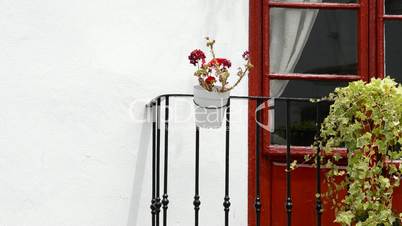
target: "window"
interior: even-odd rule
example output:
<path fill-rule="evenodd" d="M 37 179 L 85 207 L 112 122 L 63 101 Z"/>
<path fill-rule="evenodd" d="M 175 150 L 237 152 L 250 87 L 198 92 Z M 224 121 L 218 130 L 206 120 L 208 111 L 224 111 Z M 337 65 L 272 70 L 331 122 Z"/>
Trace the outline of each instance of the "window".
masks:
<path fill-rule="evenodd" d="M 271 80 L 270 84 L 271 96 L 278 97 L 294 97 L 319 98 L 327 95 L 337 87 L 347 85 L 342 75 L 348 75 L 357 79 L 358 46 L 357 11 L 353 10 L 302 9 L 272 8 L 270 18 L 270 68 L 271 74 L 277 73 L 286 75 L 299 74 L 300 80 L 279 81 Z M 291 144 L 298 146 L 308 146 L 312 144 L 316 129 L 315 124 L 315 111 L 312 103 L 292 103 L 291 108 Z M 271 112 L 270 120 L 275 120 L 271 125 L 270 143 L 274 145 L 286 145 L 285 126 L 285 103 L 276 100 L 275 110 Z M 329 105 L 321 105 L 320 120 L 328 114 Z M 308 76 L 319 75 L 324 79 L 311 80 L 303 79 L 302 75 Z M 330 77 L 333 75 L 339 75 L 338 79 L 326 81 L 324 76 Z M 284 22 L 288 20 L 290 24 Z"/>
<path fill-rule="evenodd" d="M 345 86 L 348 82 L 359 79 L 368 81 L 371 77 L 383 77 L 388 74 L 398 82 L 402 82 L 402 67 L 400 63 L 402 56 L 402 46 L 400 42 L 402 38 L 402 0 L 380 0 L 376 1 L 358 0 L 250 0 L 251 14 L 255 10 L 261 13 L 251 18 L 250 37 L 250 47 L 254 53 L 253 62 L 257 58 L 258 69 L 254 70 L 250 80 L 251 94 L 275 97 L 309 97 L 318 98 L 326 95 L 337 87 Z M 313 117 L 307 113 L 312 107 L 307 104 L 295 106 L 292 112 L 292 145 L 299 146 L 308 146 L 312 141 L 313 136 L 298 136 L 302 131 L 312 134 Z M 275 113 L 271 112 L 271 133 L 264 137 L 264 147 L 284 144 L 283 104 L 277 103 Z M 321 119 L 325 116 L 327 110 L 322 110 Z"/>
<path fill-rule="evenodd" d="M 295 97 L 318 98 L 325 96 L 337 87 L 345 86 L 347 82 L 361 79 L 366 81 L 369 76 L 369 50 L 368 31 L 370 18 L 367 13 L 369 9 L 368 0 L 268 0 L 260 2 L 261 12 L 260 21 L 251 21 L 261 26 L 260 34 L 261 42 L 259 46 L 250 39 L 250 45 L 253 52 L 253 45 L 260 52 L 257 62 L 261 62 L 259 71 L 250 76 L 263 77 L 250 82 L 259 83 L 260 91 L 257 95 L 276 97 Z M 292 104 L 291 115 L 291 145 L 296 146 L 309 146 L 312 142 L 315 129 L 315 115 L 311 114 L 313 106 L 307 102 L 303 104 Z M 265 131 L 264 146 L 272 149 L 285 144 L 284 104 L 279 101 L 275 101 L 275 110 L 270 112 L 271 133 Z M 328 112 L 328 105 L 319 112 L 322 120 Z M 259 1 L 252 1 L 257 5 Z M 264 118 L 268 120 L 267 114 Z M 250 94 L 255 94 L 253 90 Z"/>

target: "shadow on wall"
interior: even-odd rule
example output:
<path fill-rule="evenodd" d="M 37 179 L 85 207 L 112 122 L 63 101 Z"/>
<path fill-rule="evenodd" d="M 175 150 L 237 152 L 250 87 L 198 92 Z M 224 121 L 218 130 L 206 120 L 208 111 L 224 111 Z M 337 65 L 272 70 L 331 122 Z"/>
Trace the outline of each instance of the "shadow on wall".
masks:
<path fill-rule="evenodd" d="M 130 204 L 127 223 L 127 226 L 135 226 L 137 222 L 140 209 L 140 204 L 143 186 L 147 157 L 149 150 L 150 139 L 151 129 L 151 122 L 142 122 L 141 133 L 140 141 L 138 147 L 138 152 L 137 159 L 135 165 L 135 172 L 133 181 L 133 185 L 131 193 L 132 195 L 130 200 Z M 144 114 L 147 114 L 147 111 L 144 111 Z"/>

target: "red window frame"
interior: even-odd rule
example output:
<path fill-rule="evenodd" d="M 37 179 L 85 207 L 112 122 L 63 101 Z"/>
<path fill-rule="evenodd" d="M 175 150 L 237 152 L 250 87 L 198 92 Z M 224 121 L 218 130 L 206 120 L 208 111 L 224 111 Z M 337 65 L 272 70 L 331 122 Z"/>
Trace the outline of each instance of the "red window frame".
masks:
<path fill-rule="evenodd" d="M 379 78 L 383 78 L 385 74 L 385 39 L 385 34 L 384 29 L 386 20 L 387 21 L 400 21 L 402 24 L 402 15 L 386 15 L 385 12 L 385 0 L 377 0 L 377 5 L 373 7 L 377 12 L 376 23 L 376 27 L 371 29 L 373 30 L 376 29 L 376 40 L 377 40 L 375 48 L 376 52 L 372 55 L 376 57 L 377 67 L 377 74 Z"/>
<path fill-rule="evenodd" d="M 402 15 L 384 15 L 384 0 L 359 0 L 358 3 L 315 3 L 293 2 L 281 2 L 269 0 L 249 0 L 249 41 L 250 57 L 255 67 L 251 72 L 249 78 L 249 95 L 269 96 L 270 79 L 275 79 L 292 80 L 296 79 L 313 80 L 348 81 L 361 80 L 367 81 L 372 77 L 384 78 L 384 21 L 389 20 L 402 20 Z M 269 29 L 270 17 L 269 13 L 271 8 L 279 8 L 316 9 L 339 9 L 356 10 L 358 14 L 358 71 L 357 75 L 319 75 L 294 73 L 290 74 L 276 73 L 269 73 L 270 64 L 269 59 L 269 48 L 270 38 Z M 260 182 L 263 193 L 270 195 L 262 196 L 261 225 L 270 225 L 270 214 L 272 207 L 270 201 L 272 187 L 270 175 L 272 165 L 271 160 L 275 160 L 282 161 L 286 148 L 283 146 L 276 146 L 270 145 L 269 133 L 263 129 L 259 145 L 262 147 L 261 178 Z M 256 103 L 250 100 L 249 105 L 249 124 L 248 128 L 249 140 L 249 178 L 248 186 L 249 190 L 248 215 L 248 222 L 250 226 L 255 224 L 255 211 L 254 207 L 255 189 L 255 120 L 255 111 Z M 292 156 L 303 156 L 309 151 L 310 147 L 291 147 Z M 268 116 L 268 112 L 263 112 L 262 117 L 263 122 L 267 122 Z"/>

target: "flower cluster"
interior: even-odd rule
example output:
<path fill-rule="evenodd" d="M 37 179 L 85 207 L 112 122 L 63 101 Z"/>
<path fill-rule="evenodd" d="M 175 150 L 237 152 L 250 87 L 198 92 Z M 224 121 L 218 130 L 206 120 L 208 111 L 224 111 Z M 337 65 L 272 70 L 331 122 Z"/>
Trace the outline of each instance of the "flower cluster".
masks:
<path fill-rule="evenodd" d="M 229 59 L 223 58 L 219 58 L 215 56 L 214 47 L 215 41 L 207 37 L 207 45 L 212 55 L 212 59 L 206 64 L 206 55 L 202 50 L 198 49 L 192 51 L 188 57 L 189 62 L 198 68 L 194 74 L 198 79 L 200 86 L 209 91 L 225 92 L 229 91 L 239 84 L 242 79 L 253 66 L 250 62 L 249 57 L 249 52 L 245 51 L 242 56 L 245 61 L 244 68 L 239 67 L 237 73 L 238 78 L 236 82 L 231 86 L 229 86 L 228 79 L 230 75 L 229 69 L 232 65 Z"/>
<path fill-rule="evenodd" d="M 228 60 L 224 58 L 215 58 L 211 60 L 208 64 L 210 66 L 216 66 L 214 65 L 225 67 L 223 68 L 227 68 L 226 69 L 231 67 L 231 62 Z"/>
<path fill-rule="evenodd" d="M 187 58 L 191 61 L 189 62 L 195 66 L 199 63 L 200 59 L 202 62 L 202 64 L 205 64 L 205 60 L 206 56 L 205 56 L 204 52 L 198 49 L 197 49 L 193 51 L 192 51 L 189 57 Z"/>

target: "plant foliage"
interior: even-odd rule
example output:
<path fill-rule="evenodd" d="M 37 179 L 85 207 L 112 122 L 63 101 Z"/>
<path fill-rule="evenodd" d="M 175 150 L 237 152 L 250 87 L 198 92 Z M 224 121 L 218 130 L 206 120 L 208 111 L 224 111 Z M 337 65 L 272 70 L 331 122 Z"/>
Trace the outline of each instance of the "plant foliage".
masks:
<path fill-rule="evenodd" d="M 321 125 L 320 135 L 316 140 L 316 145 L 320 146 L 322 155 L 333 156 L 322 163 L 330 169 L 326 177 L 329 187 L 326 197 L 331 197 L 336 211 L 336 222 L 345 225 L 368 226 L 391 226 L 400 225 L 401 215 L 393 212 L 392 207 L 392 197 L 394 189 L 399 186 L 402 172 L 402 164 L 399 164 L 402 154 L 401 148 L 402 142 L 402 87 L 388 77 L 383 79 L 372 79 L 370 83 L 359 81 L 353 82 L 344 88 L 337 88 L 327 99 L 334 101 L 330 108 L 330 112 Z M 339 161 L 342 157 L 333 149 L 344 145 L 347 149 L 347 164 L 346 168 L 339 167 Z M 347 191 L 344 197 L 339 195 L 341 191 Z"/>

